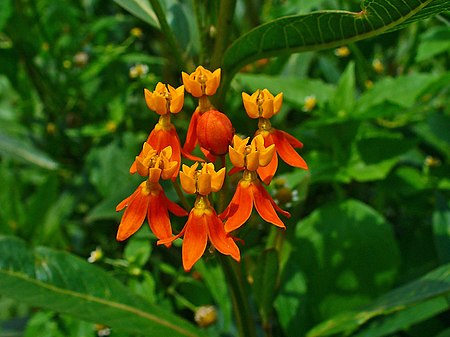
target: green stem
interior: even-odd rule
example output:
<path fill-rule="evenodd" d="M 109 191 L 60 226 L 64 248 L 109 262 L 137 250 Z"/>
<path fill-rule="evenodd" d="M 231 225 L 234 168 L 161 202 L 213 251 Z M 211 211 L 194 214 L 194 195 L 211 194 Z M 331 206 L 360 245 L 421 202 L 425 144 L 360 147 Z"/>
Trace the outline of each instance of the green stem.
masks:
<path fill-rule="evenodd" d="M 185 63 L 183 57 L 183 52 L 174 34 L 167 21 L 166 16 L 160 4 L 159 0 L 150 0 L 153 9 L 158 19 L 161 29 L 161 31 L 164 35 L 166 37 L 168 46 L 171 51 L 170 55 L 173 55 L 178 69 L 181 70 L 185 70 L 186 68 Z"/>
<path fill-rule="evenodd" d="M 219 254 L 222 266 L 227 282 L 231 297 L 237 327 L 240 337 L 256 337 L 255 325 L 248 301 L 248 295 L 245 290 L 244 283 L 244 279 L 237 263 L 226 256 Z"/>
<path fill-rule="evenodd" d="M 189 204 L 185 196 L 182 191 L 179 182 L 178 184 L 178 180 L 173 180 L 172 183 L 179 198 L 181 203 L 182 203 L 184 209 L 188 212 L 190 211 L 192 207 Z"/>
<path fill-rule="evenodd" d="M 215 69 L 219 68 L 222 64 L 222 60 L 224 52 L 228 44 L 229 36 L 231 30 L 232 20 L 234 15 L 236 0 L 224 0 L 220 1 L 220 5 L 218 19 L 216 38 L 213 53 L 211 60 L 211 68 Z"/>

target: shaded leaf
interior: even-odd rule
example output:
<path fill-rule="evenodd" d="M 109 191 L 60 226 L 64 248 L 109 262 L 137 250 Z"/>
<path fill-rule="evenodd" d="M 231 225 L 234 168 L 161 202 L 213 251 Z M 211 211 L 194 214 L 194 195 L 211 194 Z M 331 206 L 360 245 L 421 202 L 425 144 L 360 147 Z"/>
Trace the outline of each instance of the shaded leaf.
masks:
<path fill-rule="evenodd" d="M 445 0 L 367 0 L 363 2 L 361 12 L 331 11 L 322 11 L 301 15 L 283 17 L 257 27 L 240 37 L 229 47 L 224 56 L 223 69 L 227 72 L 233 74 L 243 66 L 261 58 L 276 56 L 281 54 L 323 49 L 335 47 L 374 36 L 393 29 L 402 23 L 414 21 L 450 9 L 450 3 Z"/>
<path fill-rule="evenodd" d="M 46 308 L 57 312 L 69 314 L 84 320 L 104 324 L 120 331 L 142 335 L 161 336 L 201 336 L 200 332 L 188 323 L 170 313 L 164 311 L 132 293 L 122 284 L 103 270 L 80 259 L 68 253 L 55 251 L 41 246 L 30 251 L 22 240 L 12 237 L 5 237 L 1 236 L 0 241 L 0 294 L 34 306 Z"/>
<path fill-rule="evenodd" d="M 314 328 L 308 333 L 307 337 L 327 336 L 340 333 L 349 333 L 370 320 L 375 318 L 405 310 L 434 299 L 441 298 L 450 294 L 450 264 L 446 264 L 432 271 L 421 278 L 386 294 L 361 311 L 356 311 L 340 314 L 331 319 L 324 322 Z M 435 308 L 442 307 L 442 304 L 435 304 Z"/>
<path fill-rule="evenodd" d="M 450 263 L 450 208 L 447 201 L 443 195 L 439 193 L 436 197 L 437 201 L 436 204 L 436 208 L 433 214 L 433 226 L 434 238 L 437 251 L 439 258 L 442 263 Z"/>

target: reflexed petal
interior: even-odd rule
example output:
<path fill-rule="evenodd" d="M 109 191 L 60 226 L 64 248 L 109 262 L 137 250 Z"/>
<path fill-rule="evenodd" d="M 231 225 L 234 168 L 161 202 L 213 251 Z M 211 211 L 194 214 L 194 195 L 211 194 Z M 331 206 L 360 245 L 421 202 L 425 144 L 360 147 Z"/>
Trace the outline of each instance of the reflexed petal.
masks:
<path fill-rule="evenodd" d="M 251 192 L 250 186 L 246 187 L 242 187 L 241 181 L 237 187 L 238 199 L 237 201 L 234 197 L 230 203 L 236 204 L 236 208 L 233 208 L 234 212 L 229 211 L 228 218 L 225 224 L 225 231 L 230 232 L 240 227 L 247 221 L 251 214 L 253 206 L 253 195 Z"/>
<path fill-rule="evenodd" d="M 191 118 L 186 137 L 186 139 L 185 143 L 183 147 L 183 151 L 190 154 L 194 149 L 198 141 L 196 132 L 197 128 L 198 120 L 200 116 L 200 113 L 197 109 L 193 114 Z"/>
<path fill-rule="evenodd" d="M 157 245 L 161 245 L 162 244 L 166 245 L 166 247 L 170 247 L 170 244 L 175 240 L 183 236 L 186 228 L 186 226 L 185 226 L 180 233 L 174 236 L 169 237 L 164 239 L 161 239 L 157 241 Z"/>
<path fill-rule="evenodd" d="M 232 238 L 225 232 L 223 223 L 217 216 L 216 212 L 212 209 L 212 214 L 205 216 L 207 220 L 208 231 L 208 235 L 212 244 L 217 250 L 223 254 L 227 255 L 231 255 L 236 261 L 240 261 L 240 253 L 239 249 Z"/>
<path fill-rule="evenodd" d="M 280 130 L 276 130 L 280 133 L 281 133 L 294 148 L 299 148 L 299 149 L 303 147 L 303 143 L 299 141 L 299 140 L 288 133 L 284 131 Z"/>
<path fill-rule="evenodd" d="M 259 117 L 259 114 L 258 107 L 254 99 L 252 99 L 253 97 L 244 92 L 242 94 L 242 98 L 244 106 L 245 111 L 246 109 L 247 114 L 249 117 L 254 119 Z"/>
<path fill-rule="evenodd" d="M 305 169 L 309 169 L 306 163 L 300 155 L 296 152 L 292 146 L 285 137 L 283 133 L 279 132 L 279 130 L 275 130 L 272 134 L 273 139 L 276 146 L 277 152 L 284 161 L 289 165 Z"/>
<path fill-rule="evenodd" d="M 152 231 L 158 239 L 164 239 L 172 237 L 172 230 L 171 226 L 168 212 L 168 208 L 163 197 L 164 193 L 162 190 L 156 195 L 150 194 L 150 201 L 148 207 L 148 220 L 150 227 Z"/>
<path fill-rule="evenodd" d="M 173 214 L 179 217 L 185 216 L 189 215 L 188 214 L 185 209 L 180 206 L 174 202 L 168 199 L 165 195 L 166 194 L 162 194 L 161 199 L 165 202 L 167 206 L 169 211 Z"/>
<path fill-rule="evenodd" d="M 141 190 L 142 186 L 145 186 L 146 182 L 142 182 L 134 192 L 128 197 L 119 203 L 116 207 L 116 212 L 121 210 L 130 204 L 131 201 L 139 194 L 141 194 Z"/>
<path fill-rule="evenodd" d="M 207 229 L 206 218 L 203 216 L 197 217 L 192 210 L 185 226 L 186 227 L 182 248 L 182 254 L 183 266 L 185 271 L 189 271 L 196 262 L 200 259 L 204 252 L 206 248 L 207 242 Z"/>
<path fill-rule="evenodd" d="M 139 193 L 133 193 L 134 197 L 130 202 L 123 215 L 119 227 L 116 238 L 119 242 L 125 240 L 137 231 L 142 225 L 146 215 L 148 206 L 149 205 L 150 195 L 142 193 L 141 187 L 138 188 Z"/>
<path fill-rule="evenodd" d="M 284 224 L 278 216 L 273 206 L 271 201 L 272 199 L 260 182 L 256 181 L 251 186 L 252 191 L 255 202 L 255 207 L 259 214 L 264 220 L 277 226 L 282 228 L 286 228 Z"/>
<path fill-rule="evenodd" d="M 263 167 L 261 165 L 257 170 L 257 172 L 261 180 L 267 185 L 269 185 L 272 179 L 276 172 L 278 164 L 278 157 L 276 153 L 274 153 L 271 160 L 268 165 Z"/>

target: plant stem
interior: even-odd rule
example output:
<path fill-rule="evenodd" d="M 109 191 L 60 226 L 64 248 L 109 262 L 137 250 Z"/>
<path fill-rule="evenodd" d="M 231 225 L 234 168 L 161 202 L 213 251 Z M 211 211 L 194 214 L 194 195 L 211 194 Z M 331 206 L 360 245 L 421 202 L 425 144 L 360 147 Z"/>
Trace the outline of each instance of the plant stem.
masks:
<path fill-rule="evenodd" d="M 238 331 L 240 337 L 256 337 L 255 325 L 248 301 L 248 296 L 245 290 L 243 276 L 239 268 L 239 264 L 232 260 L 227 256 L 219 255 L 219 256 L 231 296 L 234 314 Z"/>
<path fill-rule="evenodd" d="M 180 201 L 182 204 L 184 209 L 189 212 L 191 209 L 191 207 L 188 202 L 185 196 L 182 191 L 180 186 L 178 182 L 178 180 L 175 180 L 172 182 L 178 197 L 179 197 Z"/>
<path fill-rule="evenodd" d="M 215 43 L 213 53 L 211 60 L 211 68 L 215 69 L 220 67 L 222 63 L 223 54 L 228 44 L 229 36 L 231 29 L 232 21 L 235 9 L 236 0 L 222 0 L 220 4 Z"/>
<path fill-rule="evenodd" d="M 161 31 L 164 35 L 166 37 L 168 46 L 171 51 L 170 55 L 173 55 L 174 59 L 175 59 L 176 65 L 179 70 L 185 70 L 186 68 L 183 56 L 183 51 L 178 43 L 174 34 L 168 23 L 164 12 L 160 4 L 159 0 L 150 0 L 151 5 L 158 19 L 161 29 Z"/>

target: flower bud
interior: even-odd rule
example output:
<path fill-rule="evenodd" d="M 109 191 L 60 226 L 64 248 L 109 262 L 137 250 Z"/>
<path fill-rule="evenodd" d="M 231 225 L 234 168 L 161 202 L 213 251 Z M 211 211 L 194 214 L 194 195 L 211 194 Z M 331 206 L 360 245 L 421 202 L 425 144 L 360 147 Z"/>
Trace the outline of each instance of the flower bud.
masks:
<path fill-rule="evenodd" d="M 215 156 L 227 154 L 228 150 L 228 147 L 231 143 L 234 132 L 231 122 L 226 115 L 216 110 L 208 110 L 199 117 L 197 127 L 197 137 L 201 147 L 209 151 Z"/>

